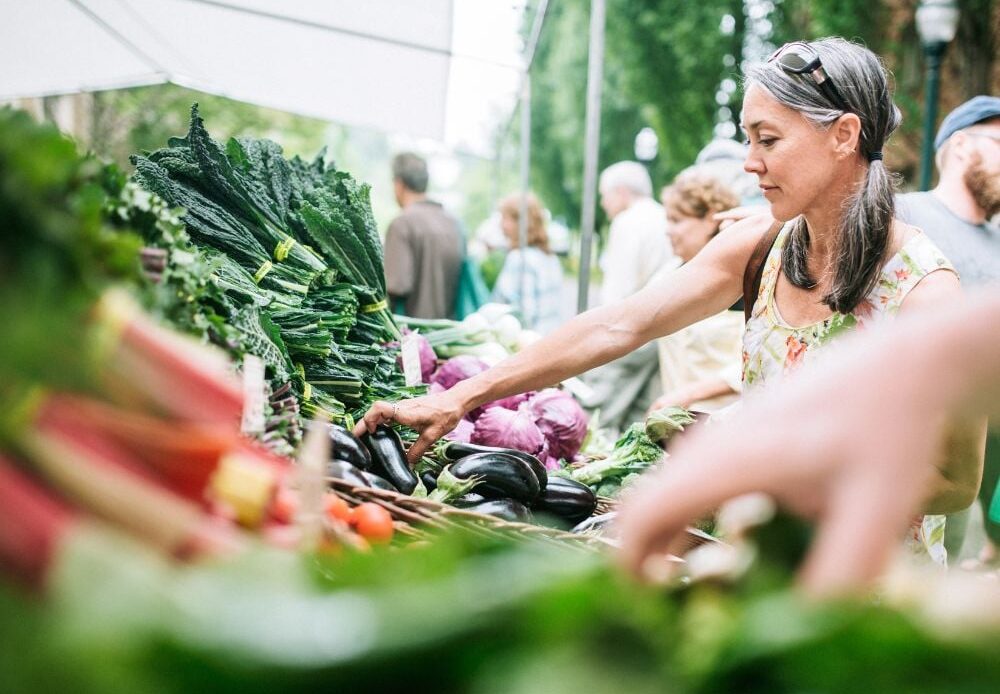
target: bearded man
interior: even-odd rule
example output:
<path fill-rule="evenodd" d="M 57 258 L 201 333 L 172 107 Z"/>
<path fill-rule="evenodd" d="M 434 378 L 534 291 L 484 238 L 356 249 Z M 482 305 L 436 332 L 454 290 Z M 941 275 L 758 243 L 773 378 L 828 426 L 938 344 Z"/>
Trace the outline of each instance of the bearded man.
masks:
<path fill-rule="evenodd" d="M 958 107 L 944 119 L 935 139 L 936 163 L 940 173 L 939 183 L 932 191 L 905 194 L 898 197 L 897 213 L 903 220 L 922 229 L 952 262 L 960 275 L 963 287 L 967 288 L 1000 281 L 1000 229 L 993 220 L 1000 211 L 1000 97 L 977 96 Z"/>
<path fill-rule="evenodd" d="M 1000 98 L 992 96 L 977 96 L 958 107 L 944 119 L 935 139 L 936 162 L 940 175 L 938 186 L 931 191 L 905 194 L 897 198 L 897 215 L 905 221 L 922 229 L 951 261 L 958 272 L 964 288 L 1000 283 L 1000 229 L 995 222 L 1000 209 Z M 982 514 L 987 537 L 986 545 L 980 553 L 979 561 L 998 562 L 996 547 L 1000 544 L 1000 525 L 986 514 L 1000 486 L 1000 423 L 991 421 L 991 432 L 987 442 L 983 481 L 979 496 L 980 507 L 972 507 Z M 945 541 L 950 563 L 961 556 L 970 510 L 948 516 Z"/>

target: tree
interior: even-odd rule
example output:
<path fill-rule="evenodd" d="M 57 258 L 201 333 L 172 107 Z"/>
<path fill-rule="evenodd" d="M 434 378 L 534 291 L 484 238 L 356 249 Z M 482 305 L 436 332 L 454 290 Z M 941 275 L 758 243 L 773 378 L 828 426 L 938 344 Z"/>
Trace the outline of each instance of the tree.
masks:
<path fill-rule="evenodd" d="M 655 186 L 666 184 L 679 170 L 691 164 L 700 149 L 711 139 L 718 106 L 714 98 L 721 79 L 727 75 L 722 56 L 733 50 L 734 37 L 719 30 L 722 17 L 740 5 L 742 0 L 703 0 L 697 3 L 680 3 L 667 0 L 612 0 L 608 1 L 599 164 L 601 168 L 620 160 L 633 158 L 634 137 L 643 126 L 653 127 L 661 141 L 661 152 L 650 168 Z M 567 220 L 571 226 L 578 225 L 581 207 L 585 108 L 589 19 L 589 2 L 551 3 L 532 69 L 532 179 L 535 188 L 554 214 Z"/>

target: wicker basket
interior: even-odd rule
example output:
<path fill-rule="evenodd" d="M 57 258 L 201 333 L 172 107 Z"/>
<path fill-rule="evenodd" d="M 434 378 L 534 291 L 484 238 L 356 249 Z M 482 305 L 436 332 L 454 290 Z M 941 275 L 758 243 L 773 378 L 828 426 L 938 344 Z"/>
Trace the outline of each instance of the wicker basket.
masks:
<path fill-rule="evenodd" d="M 369 502 L 377 504 L 389 511 L 395 521 L 397 533 L 413 540 L 428 539 L 428 530 L 436 531 L 460 528 L 494 536 L 516 534 L 519 538 L 577 548 L 586 551 L 600 551 L 616 547 L 616 542 L 596 534 L 574 533 L 537 525 L 508 521 L 495 517 L 457 508 L 424 498 L 419 498 L 380 489 L 356 486 L 337 478 L 327 477 L 326 481 L 329 488 L 351 505 Z M 693 528 L 688 528 L 686 535 L 687 542 L 682 554 L 704 543 L 714 541 L 712 537 Z M 598 502 L 598 514 L 614 510 L 616 501 L 601 497 Z"/>

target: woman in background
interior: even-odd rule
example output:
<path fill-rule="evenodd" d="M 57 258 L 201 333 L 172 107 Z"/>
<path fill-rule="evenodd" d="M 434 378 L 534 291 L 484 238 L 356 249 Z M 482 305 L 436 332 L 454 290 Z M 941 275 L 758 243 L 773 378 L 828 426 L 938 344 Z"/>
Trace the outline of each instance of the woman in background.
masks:
<path fill-rule="evenodd" d="M 658 340 L 660 372 L 664 394 L 655 401 L 650 410 L 676 405 L 700 411 L 712 412 L 738 400 L 741 389 L 741 346 L 744 318 L 742 311 L 726 310 Z M 737 206 L 741 200 L 731 189 L 717 178 L 695 167 L 679 175 L 671 186 L 664 187 L 661 197 L 668 220 L 668 233 L 675 253 L 682 264 L 694 258 L 719 231 L 720 223 L 712 218 L 714 214 Z M 675 271 L 676 265 L 660 272 L 667 273 Z"/>
<path fill-rule="evenodd" d="M 559 260 L 549 249 L 544 213 L 536 197 L 529 193 L 526 198 L 527 220 L 527 247 L 521 249 L 519 229 L 522 197 L 516 194 L 508 196 L 500 201 L 501 225 L 510 248 L 494 288 L 493 297 L 495 301 L 512 305 L 520 312 L 524 327 L 545 334 L 555 329 L 560 323 L 562 281 L 562 270 Z"/>

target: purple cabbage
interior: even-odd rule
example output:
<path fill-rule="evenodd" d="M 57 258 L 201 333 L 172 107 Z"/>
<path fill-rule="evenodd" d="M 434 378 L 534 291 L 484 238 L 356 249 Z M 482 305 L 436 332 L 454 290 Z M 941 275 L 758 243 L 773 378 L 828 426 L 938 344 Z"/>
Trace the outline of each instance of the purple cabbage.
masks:
<path fill-rule="evenodd" d="M 451 388 L 457 383 L 487 370 L 488 365 L 477 357 L 469 355 L 458 355 L 444 362 L 433 374 L 430 379 L 431 384 L 438 384 L 446 390 Z"/>
<path fill-rule="evenodd" d="M 471 439 L 472 443 L 519 450 L 535 455 L 544 450 L 546 439 L 534 421 L 534 417 L 527 404 L 523 404 L 516 410 L 510 410 L 503 407 L 494 407 L 487 410 L 477 419 Z"/>
<path fill-rule="evenodd" d="M 539 428 L 548 443 L 548 455 L 557 459 L 572 459 L 579 451 L 586 436 L 588 423 L 587 415 L 572 395 L 565 391 L 553 388 L 538 392 L 527 404 Z"/>
<path fill-rule="evenodd" d="M 501 407 L 511 410 L 515 410 L 523 403 L 527 401 L 534 395 L 534 391 L 526 393 L 518 394 L 499 399 L 486 404 L 472 410 L 468 415 L 471 420 L 475 421 L 484 412 L 489 409 L 496 407 Z"/>
<path fill-rule="evenodd" d="M 446 439 L 465 443 L 469 443 L 473 434 L 474 428 L 473 422 L 463 417 L 459 422 L 455 429 L 445 435 Z"/>

